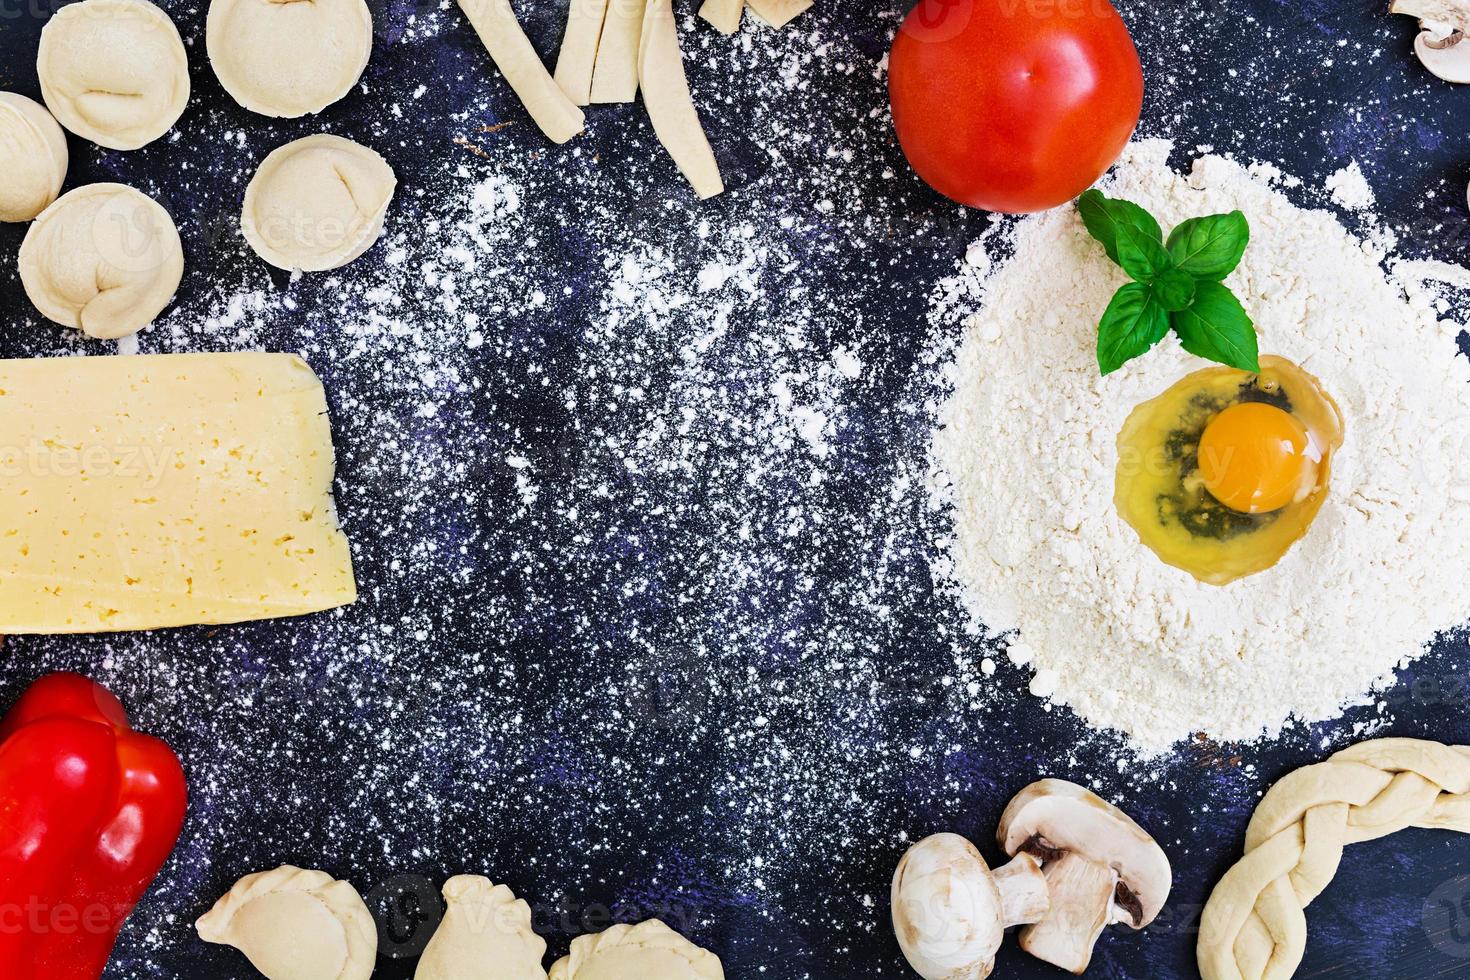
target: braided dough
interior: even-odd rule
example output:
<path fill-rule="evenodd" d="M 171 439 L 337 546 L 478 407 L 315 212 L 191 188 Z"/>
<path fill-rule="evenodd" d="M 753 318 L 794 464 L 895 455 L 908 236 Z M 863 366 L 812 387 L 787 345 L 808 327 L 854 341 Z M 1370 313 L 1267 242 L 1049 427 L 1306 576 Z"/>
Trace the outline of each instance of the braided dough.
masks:
<path fill-rule="evenodd" d="M 20 248 L 19 268 L 22 285 L 35 307 L 50 320 L 100 339 L 116 339 L 136 332 L 151 323 L 171 300 L 182 278 L 184 260 L 179 235 L 170 214 L 160 205 L 132 187 L 101 182 L 72 190 L 50 205 L 29 228 Z"/>
<path fill-rule="evenodd" d="M 176 27 L 164 11 L 146 0 L 86 0 L 62 7 L 43 28 L 37 64 L 43 98 L 52 113 L 64 128 L 101 146 L 117 150 L 136 150 L 165 134 L 184 112 L 191 91 L 186 51 Z"/>
<path fill-rule="evenodd" d="M 1410 739 L 1392 738 L 1363 742 L 1335 754 L 1328 761 L 1292 772 L 1273 786 L 1256 809 L 1247 832 L 1244 857 L 1225 874 L 1209 898 L 1201 922 L 1197 961 L 1204 980 L 1284 980 L 1294 975 L 1306 947 L 1305 909 L 1334 878 L 1345 845 L 1377 839 L 1410 827 L 1470 831 L 1470 748 Z"/>
<path fill-rule="evenodd" d="M 494 885 L 486 877 L 464 875 L 452 878 L 442 888 L 447 907 L 444 918 L 422 955 L 415 974 L 415 980 L 546 980 L 547 974 L 542 965 L 546 944 L 533 930 L 529 906 L 504 885 Z"/>
<path fill-rule="evenodd" d="M 289 118 L 318 113 L 348 94 L 367 66 L 372 51 L 373 31 L 371 12 L 363 0 L 211 0 L 207 16 L 206 43 L 210 63 L 224 88 L 242 107 L 265 116 Z"/>
<path fill-rule="evenodd" d="M 0 91 L 0 173 L 8 174 L 8 179 L 0 184 L 0 222 L 21 222 L 33 219 L 56 199 L 65 178 L 69 161 L 67 143 L 62 129 L 44 107 L 23 95 Z"/>
<path fill-rule="evenodd" d="M 570 954 L 556 963 L 550 972 L 550 980 L 724 980 L 723 968 L 717 956 L 696 946 L 659 920 L 655 919 L 632 926 L 624 924 L 616 925 L 599 934 L 580 936 L 572 942 Z"/>
<path fill-rule="evenodd" d="M 199 935 L 207 942 L 233 946 L 245 954 L 255 968 L 269 980 L 369 980 L 377 957 L 377 927 L 369 909 L 349 882 L 335 880 L 321 871 L 309 871 L 286 865 L 272 871 L 245 876 L 195 924 Z"/>

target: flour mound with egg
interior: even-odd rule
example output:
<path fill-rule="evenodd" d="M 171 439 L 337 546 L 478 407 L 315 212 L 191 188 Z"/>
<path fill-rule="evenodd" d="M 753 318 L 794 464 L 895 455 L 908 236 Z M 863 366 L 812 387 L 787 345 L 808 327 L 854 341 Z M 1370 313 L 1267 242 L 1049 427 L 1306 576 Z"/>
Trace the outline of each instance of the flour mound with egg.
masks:
<path fill-rule="evenodd" d="M 1118 435 L 1131 411 L 1207 363 L 1184 353 L 1173 336 L 1108 378 L 1100 377 L 1095 355 L 1097 319 L 1124 278 L 1069 207 L 1022 220 L 970 254 L 971 270 L 940 287 L 940 316 L 968 312 L 933 443 L 934 483 L 955 524 L 943 564 L 973 614 L 995 635 L 1007 634 L 1037 672 L 1031 691 L 1068 704 L 1094 726 L 1122 730 L 1143 750 L 1160 751 L 1196 732 L 1236 741 L 1276 733 L 1292 718 L 1308 721 L 1332 717 L 1436 636 L 1470 618 L 1470 488 L 1461 474 L 1470 462 L 1470 366 L 1456 344 L 1461 330 L 1407 263 L 1385 267 L 1385 255 L 1354 237 L 1329 212 L 1301 209 L 1255 172 L 1218 156 L 1200 157 L 1186 177 L 1168 168 L 1169 143 L 1153 140 L 1134 144 L 1114 174 L 1107 193 L 1142 204 L 1167 228 L 1190 217 L 1241 209 L 1254 235 L 1241 266 L 1226 281 L 1256 320 L 1262 352 L 1286 357 L 1322 381 L 1342 408 L 1346 439 L 1334 459 L 1329 493 L 1310 531 L 1275 566 L 1221 588 L 1162 562 L 1119 515 L 1114 500 Z"/>

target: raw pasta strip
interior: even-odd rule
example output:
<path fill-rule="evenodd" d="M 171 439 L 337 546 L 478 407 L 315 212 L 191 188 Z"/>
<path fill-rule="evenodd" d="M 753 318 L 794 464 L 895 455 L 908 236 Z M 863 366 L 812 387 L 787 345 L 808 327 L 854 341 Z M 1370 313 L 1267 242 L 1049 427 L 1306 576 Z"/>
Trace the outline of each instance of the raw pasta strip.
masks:
<path fill-rule="evenodd" d="M 567 25 L 554 77 L 557 83 L 575 105 L 585 106 L 590 103 L 593 72 L 610 0 L 571 0 Z"/>
<path fill-rule="evenodd" d="M 698 13 L 704 19 L 725 35 L 733 35 L 739 31 L 745 6 L 745 0 L 706 0 Z"/>
<path fill-rule="evenodd" d="M 523 31 L 508 0 L 458 0 L 460 5 L 494 61 L 541 130 L 556 143 L 565 143 L 585 128 L 585 115 L 566 95 L 553 79 Z"/>
<path fill-rule="evenodd" d="M 748 0 L 750 8 L 763 20 L 772 26 L 778 28 L 784 27 L 792 20 L 812 7 L 814 0 Z"/>
<path fill-rule="evenodd" d="M 592 81 L 591 100 L 594 104 L 631 102 L 636 99 L 639 86 L 639 52 L 647 0 L 615 0 L 610 5 L 599 48 Z"/>
<path fill-rule="evenodd" d="M 702 199 L 722 194 L 724 187 L 718 166 L 694 105 L 685 72 L 671 0 L 649 0 L 643 24 L 639 58 L 639 77 L 647 110 L 659 139 Z"/>

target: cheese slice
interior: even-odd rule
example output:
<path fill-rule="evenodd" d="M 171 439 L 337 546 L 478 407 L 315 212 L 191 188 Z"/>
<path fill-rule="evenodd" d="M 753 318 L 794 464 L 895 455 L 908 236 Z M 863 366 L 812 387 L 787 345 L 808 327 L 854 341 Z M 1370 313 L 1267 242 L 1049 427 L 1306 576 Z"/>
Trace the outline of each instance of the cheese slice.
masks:
<path fill-rule="evenodd" d="M 334 456 L 324 388 L 304 361 L 292 355 L 243 353 L 0 360 L 0 633 L 102 632 L 235 622 L 309 613 L 352 603 L 356 589 L 347 540 L 339 528 L 331 496 Z"/>

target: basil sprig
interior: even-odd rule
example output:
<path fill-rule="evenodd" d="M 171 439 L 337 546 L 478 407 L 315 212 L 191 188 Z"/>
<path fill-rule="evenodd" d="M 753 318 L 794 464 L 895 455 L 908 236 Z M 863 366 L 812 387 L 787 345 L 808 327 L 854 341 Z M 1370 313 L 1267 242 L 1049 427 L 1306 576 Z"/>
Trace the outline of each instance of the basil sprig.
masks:
<path fill-rule="evenodd" d="M 1145 209 L 1129 201 L 1108 198 L 1098 190 L 1089 190 L 1078 200 L 1078 209 L 1089 233 L 1102 244 L 1107 255 L 1134 280 L 1118 290 L 1100 319 L 1097 352 L 1101 374 L 1108 375 L 1152 348 L 1173 329 L 1188 353 L 1250 372 L 1259 372 L 1258 344 L 1253 322 L 1231 290 L 1221 282 L 1240 262 L 1251 235 L 1246 217 L 1239 211 L 1190 219 L 1176 226 L 1165 241 L 1160 225 Z"/>

